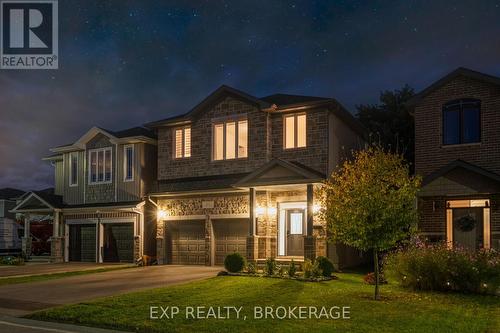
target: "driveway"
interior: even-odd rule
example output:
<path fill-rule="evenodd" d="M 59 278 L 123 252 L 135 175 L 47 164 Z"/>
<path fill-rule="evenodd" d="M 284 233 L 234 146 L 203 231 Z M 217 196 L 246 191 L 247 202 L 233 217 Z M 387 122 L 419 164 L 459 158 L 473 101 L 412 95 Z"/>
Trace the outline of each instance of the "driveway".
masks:
<path fill-rule="evenodd" d="M 222 269 L 218 267 L 167 265 L 125 269 L 70 277 L 45 281 L 29 283 L 7 285 L 0 287 L 0 314 L 15 316 L 22 316 L 34 311 L 65 304 L 77 303 L 94 298 L 115 295 L 143 289 L 156 288 L 193 281 L 215 276 Z"/>
<path fill-rule="evenodd" d="M 50 274 L 67 272 L 91 270 L 124 266 L 128 266 L 132 264 L 108 264 L 86 263 L 75 262 L 67 263 L 29 263 L 29 262 L 22 266 L 0 265 L 0 278 L 7 277 L 18 276 L 35 275 Z"/>

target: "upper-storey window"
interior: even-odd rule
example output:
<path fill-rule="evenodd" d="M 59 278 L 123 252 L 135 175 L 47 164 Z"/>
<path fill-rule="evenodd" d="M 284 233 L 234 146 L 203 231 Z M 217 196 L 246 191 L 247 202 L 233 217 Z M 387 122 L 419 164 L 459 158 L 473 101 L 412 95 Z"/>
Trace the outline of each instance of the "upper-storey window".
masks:
<path fill-rule="evenodd" d="M 132 145 L 125 145 L 124 148 L 124 181 L 133 181 L 134 179 L 134 146 Z"/>
<path fill-rule="evenodd" d="M 178 128 L 174 130 L 174 148 L 175 152 L 174 154 L 174 158 L 185 158 L 191 156 L 191 127 L 184 127 L 182 128 Z"/>
<path fill-rule="evenodd" d="M 284 116 L 284 148 L 287 149 L 295 148 L 306 147 L 306 114 L 293 114 Z"/>
<path fill-rule="evenodd" d="M 446 103 L 443 108 L 443 145 L 462 144 L 480 142 L 481 138 L 480 113 L 480 101 L 475 99 L 461 99 Z"/>
<path fill-rule="evenodd" d="M 92 184 L 106 183 L 110 183 L 112 178 L 112 147 L 107 148 L 95 149 L 89 151 L 90 156 L 89 161 L 89 183 Z"/>
<path fill-rule="evenodd" d="M 69 167 L 70 170 L 69 175 L 69 185 L 72 186 L 77 186 L 78 184 L 78 154 L 77 152 L 73 152 L 68 156 L 70 156 Z"/>
<path fill-rule="evenodd" d="M 248 120 L 240 120 L 238 121 L 232 121 L 217 123 L 214 124 L 213 131 L 213 160 L 219 160 L 241 158 L 246 158 L 248 155 Z"/>

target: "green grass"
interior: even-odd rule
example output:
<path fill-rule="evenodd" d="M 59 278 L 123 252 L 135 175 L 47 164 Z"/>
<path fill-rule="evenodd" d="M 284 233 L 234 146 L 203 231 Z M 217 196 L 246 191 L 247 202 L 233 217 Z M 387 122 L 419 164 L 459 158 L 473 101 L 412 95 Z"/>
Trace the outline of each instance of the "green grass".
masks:
<path fill-rule="evenodd" d="M 315 283 L 266 278 L 238 277 L 218 277 L 182 285 L 144 291 L 113 297 L 109 297 L 75 305 L 64 306 L 35 313 L 28 317 L 35 319 L 141 332 L 343 332 L 496 332 L 500 332 L 500 298 L 491 296 L 452 294 L 404 291 L 397 286 L 387 285 L 382 287 L 382 301 L 372 301 L 373 286 L 362 283 L 362 274 L 339 274 L 339 280 Z M 350 306 L 350 319 L 339 320 L 313 319 L 277 319 L 259 320 L 253 319 L 253 306 L 304 306 Z M 243 306 L 242 314 L 247 316 L 247 320 L 237 319 L 222 320 L 212 319 L 199 320 L 185 319 L 184 306 Z M 149 306 L 181 306 L 181 313 L 173 319 L 149 320 Z"/>
<path fill-rule="evenodd" d="M 62 278 L 81 275 L 98 273 L 117 270 L 134 267 L 136 266 L 120 266 L 116 267 L 112 267 L 92 269 L 86 270 L 66 272 L 34 275 L 18 276 L 0 278 L 0 286 L 13 284 L 26 283 L 36 282 Z"/>

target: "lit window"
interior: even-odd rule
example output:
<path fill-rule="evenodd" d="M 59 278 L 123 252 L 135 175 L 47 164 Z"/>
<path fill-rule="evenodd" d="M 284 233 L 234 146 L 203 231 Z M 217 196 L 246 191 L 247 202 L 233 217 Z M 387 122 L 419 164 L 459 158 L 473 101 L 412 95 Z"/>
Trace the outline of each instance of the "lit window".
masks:
<path fill-rule="evenodd" d="M 240 120 L 217 124 L 214 125 L 213 156 L 214 160 L 245 158 L 248 156 L 248 120 Z"/>
<path fill-rule="evenodd" d="M 284 145 L 285 149 L 295 148 L 306 147 L 306 114 L 294 114 L 292 115 L 288 115 L 284 117 Z"/>
<path fill-rule="evenodd" d="M 480 101 L 472 99 L 463 99 L 446 103 L 443 108 L 443 145 L 473 143 L 480 142 L 481 138 L 480 113 Z"/>
<path fill-rule="evenodd" d="M 78 184 L 78 153 L 75 152 L 70 154 L 70 163 L 69 165 L 70 169 L 69 176 L 70 174 L 69 185 L 72 186 L 77 186 Z"/>
<path fill-rule="evenodd" d="M 132 145 L 128 145 L 124 146 L 124 180 L 127 181 L 133 181 L 134 179 L 134 146 Z"/>
<path fill-rule="evenodd" d="M 175 135 L 174 146 L 175 151 L 174 158 L 185 158 L 191 156 L 191 127 L 185 127 L 183 128 L 179 128 L 174 130 Z"/>
<path fill-rule="evenodd" d="M 107 183 L 111 182 L 112 176 L 112 149 L 110 148 L 106 148 L 90 150 L 90 154 L 89 163 L 90 164 L 89 171 L 89 183 L 92 184 L 103 183 Z"/>

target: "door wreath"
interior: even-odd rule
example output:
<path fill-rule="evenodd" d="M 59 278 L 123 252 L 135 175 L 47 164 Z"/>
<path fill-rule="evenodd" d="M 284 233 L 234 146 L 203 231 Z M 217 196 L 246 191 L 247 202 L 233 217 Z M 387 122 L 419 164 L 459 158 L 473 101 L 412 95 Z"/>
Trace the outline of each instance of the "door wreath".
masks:
<path fill-rule="evenodd" d="M 457 225 L 459 230 L 463 232 L 467 232 L 471 231 L 475 228 L 476 224 L 476 219 L 472 216 L 470 214 L 462 217 L 457 220 Z"/>

